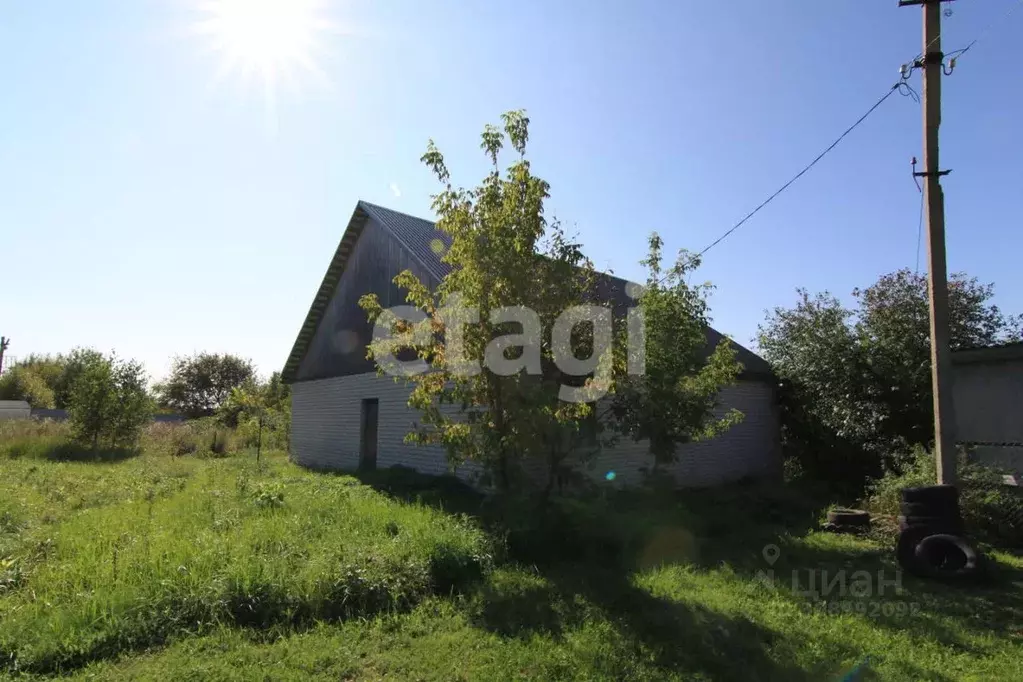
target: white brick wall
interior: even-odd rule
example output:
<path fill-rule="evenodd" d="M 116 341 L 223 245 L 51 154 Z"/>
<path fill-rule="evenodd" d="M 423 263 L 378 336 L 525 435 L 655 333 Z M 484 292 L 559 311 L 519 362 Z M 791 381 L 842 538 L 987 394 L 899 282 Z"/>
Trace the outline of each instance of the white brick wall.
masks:
<path fill-rule="evenodd" d="M 446 453 L 442 447 L 405 444 L 404 440 L 417 416 L 417 411 L 407 406 L 410 389 L 402 382 L 370 373 L 298 383 L 292 385 L 292 413 L 291 452 L 296 462 L 310 468 L 354 470 L 359 464 L 361 407 L 363 399 L 375 398 L 379 399 L 377 459 L 377 468 L 386 468 L 398 464 L 414 468 L 423 473 L 438 475 L 448 472 Z M 479 470 L 474 464 L 460 466 L 456 474 L 465 479 Z"/>
<path fill-rule="evenodd" d="M 376 397 L 379 401 L 378 447 L 377 465 L 380 469 L 399 464 L 430 474 L 441 474 L 448 470 L 443 448 L 409 445 L 402 442 L 416 417 L 416 411 L 407 406 L 409 389 L 404 383 L 370 373 L 293 384 L 291 452 L 297 463 L 313 468 L 354 470 L 358 465 L 361 400 Z M 713 440 L 689 444 L 681 448 L 676 461 L 668 469 L 681 486 L 709 486 L 746 476 L 771 475 L 780 471 L 779 425 L 772 386 L 765 382 L 744 381 L 722 391 L 722 410 L 733 407 L 744 413 L 743 422 Z M 603 479 L 608 471 L 614 471 L 616 484 L 629 485 L 642 481 L 641 469 L 653 464 L 646 443 L 623 439 L 612 449 L 606 449 L 590 463 L 586 470 L 594 477 Z M 462 478 L 471 477 L 479 468 L 465 464 L 455 473 Z"/>

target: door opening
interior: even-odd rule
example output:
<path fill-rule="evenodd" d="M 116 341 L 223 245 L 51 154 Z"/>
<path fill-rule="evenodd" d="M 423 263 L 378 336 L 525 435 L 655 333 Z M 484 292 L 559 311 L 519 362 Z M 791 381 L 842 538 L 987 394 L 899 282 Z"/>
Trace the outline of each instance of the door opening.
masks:
<path fill-rule="evenodd" d="M 376 470 L 377 450 L 378 418 L 379 403 L 377 398 L 362 400 L 360 438 L 360 451 L 359 470 Z"/>

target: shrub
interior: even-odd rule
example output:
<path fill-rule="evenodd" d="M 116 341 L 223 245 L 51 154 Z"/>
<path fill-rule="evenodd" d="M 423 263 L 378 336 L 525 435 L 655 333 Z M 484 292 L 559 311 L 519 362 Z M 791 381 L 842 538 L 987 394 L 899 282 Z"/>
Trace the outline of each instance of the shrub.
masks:
<path fill-rule="evenodd" d="M 262 508 L 279 508 L 284 506 L 284 487 L 278 483 L 260 483 L 254 490 L 252 494 L 255 505 Z"/>
<path fill-rule="evenodd" d="M 32 408 L 53 408 L 55 404 L 55 395 L 42 376 L 30 366 L 22 366 L 18 365 L 4 373 L 0 378 L 0 400 L 22 400 L 28 402 Z"/>
<path fill-rule="evenodd" d="M 152 403 L 146 390 L 146 379 L 142 365 L 134 361 L 124 361 L 112 356 L 108 358 L 96 353 L 89 352 L 82 355 L 79 372 L 70 388 L 69 415 L 74 437 L 77 442 L 89 446 L 96 452 L 101 439 L 113 447 L 136 445 L 143 426 L 149 421 L 152 411 Z"/>
<path fill-rule="evenodd" d="M 1015 545 L 1023 542 L 1023 498 L 1018 494 L 1018 490 L 1004 484 L 1000 473 L 995 469 L 973 462 L 963 453 L 958 464 L 961 514 L 968 527 L 984 539 L 1003 544 Z M 909 487 L 934 485 L 936 478 L 936 466 L 933 455 L 919 447 L 896 458 L 893 469 L 873 485 L 865 506 L 877 514 L 898 515 L 901 501 L 900 490 Z"/>

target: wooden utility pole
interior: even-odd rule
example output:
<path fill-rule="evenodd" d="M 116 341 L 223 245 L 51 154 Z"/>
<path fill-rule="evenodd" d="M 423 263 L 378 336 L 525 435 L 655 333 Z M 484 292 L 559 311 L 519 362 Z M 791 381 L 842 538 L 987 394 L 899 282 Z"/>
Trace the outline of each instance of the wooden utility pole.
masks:
<path fill-rule="evenodd" d="M 923 180 L 927 219 L 930 343 L 937 481 L 941 484 L 956 484 L 955 418 L 952 397 L 952 376 L 944 215 L 944 199 L 939 177 L 948 174 L 939 167 L 939 130 L 941 119 L 941 78 L 943 74 L 943 54 L 941 50 L 941 0 L 900 0 L 900 6 L 920 4 L 923 10 L 923 57 L 916 65 L 922 68 L 923 147 L 923 172 L 917 173 Z"/>

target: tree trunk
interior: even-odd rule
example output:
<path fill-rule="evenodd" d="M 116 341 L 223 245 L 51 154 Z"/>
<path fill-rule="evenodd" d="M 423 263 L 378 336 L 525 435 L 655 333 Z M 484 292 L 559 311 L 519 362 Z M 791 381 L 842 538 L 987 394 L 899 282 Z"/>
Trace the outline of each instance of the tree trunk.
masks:
<path fill-rule="evenodd" d="M 510 475 L 508 465 L 508 455 L 504 440 L 504 419 L 502 387 L 499 378 L 495 376 L 491 378 L 494 396 L 494 418 L 495 430 L 501 442 L 497 455 L 497 482 L 500 492 L 507 492 L 510 488 Z"/>
<path fill-rule="evenodd" d="M 264 414 L 260 413 L 258 423 L 257 453 L 257 459 L 256 457 L 257 467 L 260 462 L 261 452 L 261 448 L 263 425 L 263 415 Z"/>

